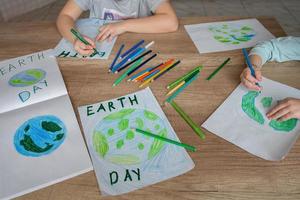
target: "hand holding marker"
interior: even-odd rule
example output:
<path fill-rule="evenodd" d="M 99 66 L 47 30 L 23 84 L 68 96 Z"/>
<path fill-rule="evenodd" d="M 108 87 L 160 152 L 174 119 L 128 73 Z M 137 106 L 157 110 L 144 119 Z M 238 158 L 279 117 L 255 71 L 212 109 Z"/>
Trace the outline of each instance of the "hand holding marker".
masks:
<path fill-rule="evenodd" d="M 247 49 L 243 48 L 242 51 L 246 61 L 246 63 L 250 70 L 251 74 L 254 78 L 256 78 L 255 71 L 252 65 L 246 50 Z M 255 85 L 256 85 L 261 88 L 263 88 L 259 85 L 260 84 L 256 82 Z"/>

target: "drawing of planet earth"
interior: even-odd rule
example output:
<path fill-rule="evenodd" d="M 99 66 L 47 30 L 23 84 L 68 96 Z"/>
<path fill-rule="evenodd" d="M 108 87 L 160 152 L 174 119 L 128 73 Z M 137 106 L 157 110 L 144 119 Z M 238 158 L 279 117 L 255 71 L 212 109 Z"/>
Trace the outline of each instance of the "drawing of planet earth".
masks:
<path fill-rule="evenodd" d="M 129 165 L 138 164 L 151 159 L 158 155 L 165 147 L 165 142 L 135 132 L 130 128 L 137 128 L 145 130 L 164 137 L 168 137 L 167 129 L 164 124 L 163 120 L 154 113 L 150 111 L 141 109 L 124 109 L 118 112 L 110 114 L 97 124 L 93 133 L 92 144 L 95 151 L 98 156 L 114 164 Z"/>
<path fill-rule="evenodd" d="M 46 77 L 46 73 L 44 70 L 40 69 L 29 69 L 24 71 L 23 71 L 14 75 L 9 81 L 9 84 L 14 87 L 22 87 L 34 85 Z"/>
<path fill-rule="evenodd" d="M 249 92 L 245 94 L 242 98 L 242 109 L 246 114 L 249 117 L 253 120 L 262 125 L 265 123 L 265 118 L 261 111 L 259 111 L 259 110 L 255 104 L 255 100 L 260 94 L 260 92 L 254 91 L 249 91 Z M 280 122 L 276 120 L 271 120 L 268 125 L 274 130 L 279 131 L 282 133 L 291 131 L 296 127 L 298 119 L 293 118 L 282 122 Z M 268 108 L 271 107 L 272 103 L 272 97 L 263 97 L 260 102 L 264 108 Z"/>
<path fill-rule="evenodd" d="M 14 137 L 14 141 L 15 149 L 21 154 L 25 156 L 37 157 L 49 154 L 59 147 L 63 142 L 66 136 L 67 131 L 65 126 L 63 122 L 55 116 L 51 115 L 43 115 L 45 116 L 40 116 L 30 119 L 24 123 L 19 127 L 15 133 Z"/>
<path fill-rule="evenodd" d="M 249 26 L 243 25 L 245 26 L 239 26 L 231 24 L 232 25 L 224 24 L 220 24 L 222 25 L 218 25 L 209 27 L 209 29 L 213 34 L 214 39 L 222 43 L 227 44 L 231 44 L 235 45 L 246 42 L 250 41 L 256 34 L 254 30 Z"/>

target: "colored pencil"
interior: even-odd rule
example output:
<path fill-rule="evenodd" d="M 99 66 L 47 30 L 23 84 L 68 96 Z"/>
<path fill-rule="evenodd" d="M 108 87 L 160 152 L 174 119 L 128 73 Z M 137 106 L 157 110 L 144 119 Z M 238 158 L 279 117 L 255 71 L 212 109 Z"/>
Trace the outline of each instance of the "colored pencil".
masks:
<path fill-rule="evenodd" d="M 81 34 L 74 29 L 73 28 L 70 30 L 73 35 L 82 42 L 86 45 L 92 46 L 91 45 L 86 39 L 83 38 L 85 37 L 81 36 Z M 93 49 L 95 53 L 100 55 L 96 48 L 93 48 Z"/>
<path fill-rule="evenodd" d="M 172 63 L 169 64 L 169 61 L 167 66 L 166 64 L 163 69 L 162 67 L 161 71 L 160 69 L 159 72 L 155 74 L 155 75 L 150 78 L 146 80 L 139 86 L 140 88 L 143 87 L 153 81 L 154 78 L 165 71 L 170 67 L 172 66 Z"/>
<path fill-rule="evenodd" d="M 117 73 L 121 71 L 129 66 L 133 63 L 140 59 L 141 58 L 142 58 L 151 53 L 153 51 L 151 50 L 148 51 L 140 55 L 131 61 L 127 63 L 123 66 L 121 67 L 116 71 L 114 72 Z"/>
<path fill-rule="evenodd" d="M 250 60 L 246 49 L 244 47 L 242 50 L 244 57 L 246 61 L 246 63 L 249 69 L 250 69 L 251 75 L 255 78 L 256 78 L 255 71 L 252 65 Z M 259 83 L 255 83 L 256 85 L 260 87 Z"/>
<path fill-rule="evenodd" d="M 118 63 L 113 67 L 111 71 L 114 73 L 116 71 L 125 64 L 127 63 L 125 62 L 132 61 L 130 60 L 134 58 L 133 57 L 136 53 L 136 52 L 140 50 L 142 48 L 139 48 L 135 50 L 124 58 Z"/>
<path fill-rule="evenodd" d="M 148 79 L 149 79 L 158 73 L 160 70 L 159 69 L 149 74 L 147 75 L 149 76 L 147 76 L 142 79 L 140 81 L 146 81 Z M 138 81 L 137 79 L 135 82 L 139 81 L 139 79 Z"/>
<path fill-rule="evenodd" d="M 168 69 L 161 73 L 153 79 L 153 81 L 157 80 L 157 79 L 172 69 L 178 65 L 181 61 L 179 59 L 178 61 L 171 65 Z"/>
<path fill-rule="evenodd" d="M 143 66 L 155 57 L 157 56 L 157 54 L 153 54 L 153 55 L 144 61 L 139 65 L 128 73 L 128 77 L 129 76 Z"/>
<path fill-rule="evenodd" d="M 211 79 L 225 66 L 230 60 L 230 58 L 227 58 L 217 69 L 208 76 L 206 80 L 210 80 Z"/>
<path fill-rule="evenodd" d="M 178 89 L 185 84 L 185 81 L 183 81 L 177 85 L 166 94 L 166 96 L 168 96 L 172 94 Z"/>
<path fill-rule="evenodd" d="M 173 62 L 174 59 L 170 60 L 166 61 L 168 62 L 162 63 L 152 70 L 142 76 L 139 77 L 134 80 L 135 82 L 140 81 L 144 81 L 149 78 L 153 76 L 153 75 L 157 73 L 162 69 L 167 66 L 168 66 L 168 64 Z"/>
<path fill-rule="evenodd" d="M 119 58 L 122 51 L 125 46 L 126 45 L 122 44 L 117 53 L 116 56 L 113 61 L 110 67 L 110 71 L 111 71 L 116 62 Z"/>
<path fill-rule="evenodd" d="M 199 66 L 190 71 L 186 74 L 179 78 L 174 81 L 167 86 L 167 89 L 172 89 L 178 84 L 188 77 L 194 72 L 198 70 L 199 72 L 202 68 L 202 66 Z"/>
<path fill-rule="evenodd" d="M 187 123 L 201 139 L 205 139 L 205 135 L 199 126 L 184 112 L 175 102 L 176 101 L 171 101 L 170 103 L 171 105 L 175 110 Z"/>
<path fill-rule="evenodd" d="M 177 90 L 170 96 L 165 100 L 170 103 L 173 99 L 177 97 L 183 90 L 195 80 L 198 78 L 199 74 L 200 73 L 196 74 L 192 77 L 190 77 L 190 79 L 185 82 L 184 85 Z"/>
<path fill-rule="evenodd" d="M 154 41 L 153 41 L 149 43 L 143 48 L 140 48 L 132 57 L 132 59 L 141 54 L 148 49 L 154 44 Z"/>
<path fill-rule="evenodd" d="M 128 75 L 129 70 L 133 69 L 139 65 L 142 61 L 143 58 L 140 58 L 140 59 L 133 63 L 132 65 L 127 71 L 117 78 L 113 84 L 113 87 L 118 85 L 121 81 L 125 79 Z"/>
<path fill-rule="evenodd" d="M 140 133 L 144 135 L 149 136 L 162 141 L 172 144 L 179 146 L 191 151 L 195 152 L 196 150 L 197 149 L 193 146 L 172 140 L 152 133 L 141 129 L 136 128 L 132 128 L 132 130 L 138 133 Z"/>
<path fill-rule="evenodd" d="M 150 71 L 152 70 L 150 69 L 154 69 L 150 67 L 146 69 L 141 71 L 138 73 L 134 75 L 130 78 L 127 80 L 129 81 L 133 80 L 138 77 Z"/>
<path fill-rule="evenodd" d="M 144 43 L 144 40 L 142 40 L 140 41 L 135 44 L 129 49 L 120 56 L 122 59 L 128 55 L 130 53 L 136 49 Z"/>

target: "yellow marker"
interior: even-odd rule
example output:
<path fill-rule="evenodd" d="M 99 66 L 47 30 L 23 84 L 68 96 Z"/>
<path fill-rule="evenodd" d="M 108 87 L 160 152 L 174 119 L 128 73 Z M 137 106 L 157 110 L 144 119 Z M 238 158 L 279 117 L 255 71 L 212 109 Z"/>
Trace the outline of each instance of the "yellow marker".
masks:
<path fill-rule="evenodd" d="M 185 84 L 185 81 L 180 82 L 176 87 L 175 87 L 166 94 L 168 96 L 172 94 L 178 89 Z"/>
<path fill-rule="evenodd" d="M 139 86 L 140 88 L 152 82 L 155 78 L 156 77 L 158 76 L 165 71 L 169 69 L 167 68 L 169 68 L 174 64 L 172 63 L 168 65 L 159 72 L 150 78 L 145 81 Z"/>

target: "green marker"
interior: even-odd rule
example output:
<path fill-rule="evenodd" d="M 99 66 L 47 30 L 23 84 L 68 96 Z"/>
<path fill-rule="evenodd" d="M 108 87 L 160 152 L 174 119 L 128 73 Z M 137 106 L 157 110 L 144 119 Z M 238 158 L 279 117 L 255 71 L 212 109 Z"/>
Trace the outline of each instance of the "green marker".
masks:
<path fill-rule="evenodd" d="M 209 75 L 209 78 L 208 76 L 206 80 L 210 80 L 212 78 L 226 65 L 230 60 L 230 58 L 227 58 L 213 73 Z"/>
<path fill-rule="evenodd" d="M 134 69 L 142 62 L 143 58 L 141 58 L 134 63 L 133 64 L 129 69 L 120 76 L 118 77 L 120 78 L 116 79 L 113 85 L 113 87 L 118 85 L 121 81 L 127 77 L 129 72 Z"/>
<path fill-rule="evenodd" d="M 155 138 L 159 140 L 161 140 L 169 143 L 172 144 L 182 147 L 183 147 L 188 150 L 195 152 L 196 150 L 197 149 L 193 146 L 186 144 L 178 142 L 174 140 L 173 140 L 163 137 L 160 136 L 143 130 L 137 128 L 133 128 L 131 129 L 137 132 L 145 135 L 148 136 Z"/>
<path fill-rule="evenodd" d="M 181 82 L 191 75 L 196 71 L 201 71 L 202 67 L 203 66 L 199 66 L 195 68 L 183 76 L 174 81 L 167 86 L 167 89 L 172 89 L 174 88 Z"/>
<path fill-rule="evenodd" d="M 201 129 L 187 114 L 173 101 L 169 103 L 172 105 L 172 106 L 177 112 L 189 125 L 194 131 L 201 139 L 205 139 L 205 135 Z"/>
<path fill-rule="evenodd" d="M 81 33 L 79 33 L 74 29 L 73 28 L 69 31 L 71 31 L 71 34 L 72 32 L 74 36 L 86 45 L 87 45 L 91 46 L 92 45 L 79 34 Z M 96 48 L 93 48 L 93 49 L 95 53 L 100 55 Z"/>

